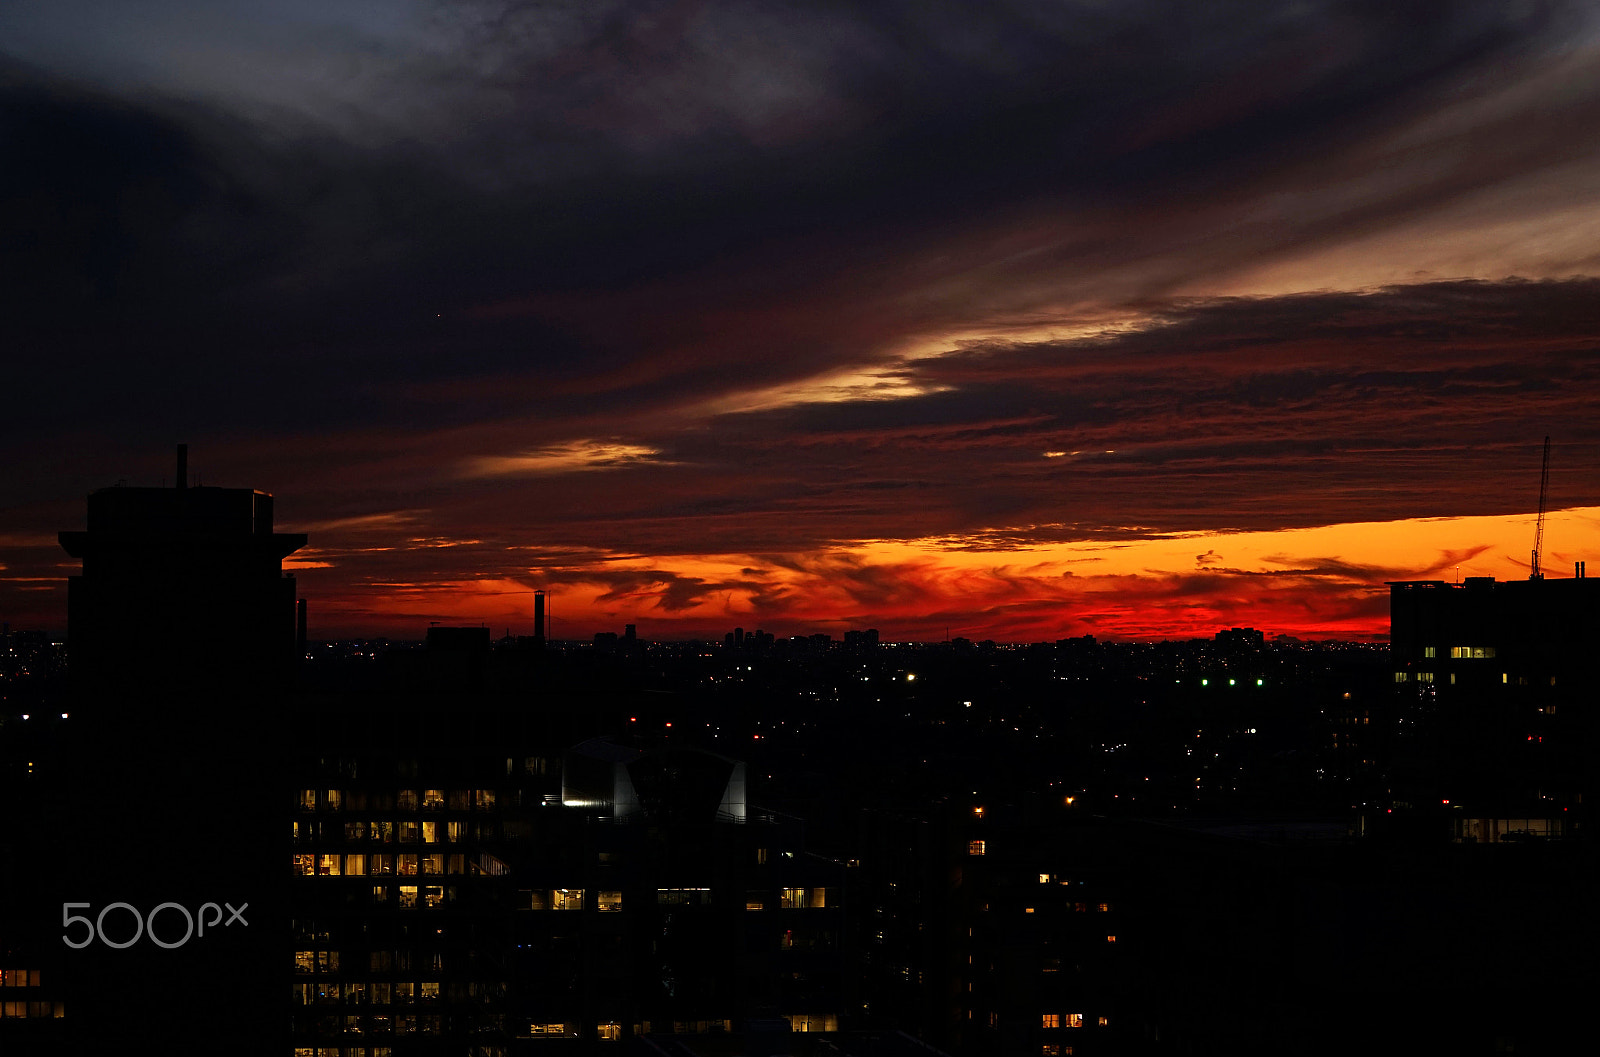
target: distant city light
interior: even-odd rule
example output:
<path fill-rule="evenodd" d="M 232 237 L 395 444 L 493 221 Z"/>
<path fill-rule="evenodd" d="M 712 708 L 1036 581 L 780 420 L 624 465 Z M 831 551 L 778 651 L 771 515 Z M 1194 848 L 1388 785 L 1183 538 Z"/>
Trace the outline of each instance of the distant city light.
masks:
<path fill-rule="evenodd" d="M 21 718 L 26 721 L 30 719 L 30 714 L 22 714 Z"/>

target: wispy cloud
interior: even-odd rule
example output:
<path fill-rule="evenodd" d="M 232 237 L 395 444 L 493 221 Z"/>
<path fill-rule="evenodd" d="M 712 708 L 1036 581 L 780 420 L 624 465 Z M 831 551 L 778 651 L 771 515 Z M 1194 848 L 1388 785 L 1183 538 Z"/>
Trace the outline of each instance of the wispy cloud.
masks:
<path fill-rule="evenodd" d="M 468 462 L 467 471 L 468 476 L 541 475 L 584 471 L 621 469 L 649 462 L 659 462 L 660 450 L 645 446 L 607 441 L 581 440 L 564 444 L 547 446 L 514 455 L 479 457 Z"/>

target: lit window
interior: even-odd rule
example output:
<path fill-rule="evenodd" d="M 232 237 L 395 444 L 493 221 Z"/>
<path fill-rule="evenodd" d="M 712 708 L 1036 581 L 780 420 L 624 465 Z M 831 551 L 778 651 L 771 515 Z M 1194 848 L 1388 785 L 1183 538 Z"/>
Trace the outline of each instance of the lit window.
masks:
<path fill-rule="evenodd" d="M 558 910 L 583 910 L 583 889 L 556 889 L 551 892 L 551 908 Z"/>
<path fill-rule="evenodd" d="M 393 856 L 388 854 L 373 854 L 368 857 L 368 867 L 370 875 L 393 875 Z"/>
<path fill-rule="evenodd" d="M 621 1024 L 614 1023 L 604 1023 L 596 1025 L 596 1034 L 598 1039 L 602 1041 L 616 1041 L 621 1039 Z"/>
<path fill-rule="evenodd" d="M 1097 1019 L 1098 1026 L 1103 1028 L 1109 1026 L 1109 1018 L 1106 1016 L 1099 1016 Z"/>
<path fill-rule="evenodd" d="M 322 876 L 338 876 L 341 872 L 341 856 L 337 854 L 323 854 L 318 856 L 317 867 L 317 875 Z"/>
<path fill-rule="evenodd" d="M 1451 648 L 1451 659 L 1493 659 L 1496 655 L 1496 648 L 1491 646 L 1457 646 Z"/>
<path fill-rule="evenodd" d="M 1039 883 L 1044 884 L 1049 884 L 1052 880 L 1052 875 L 1047 873 L 1040 873 L 1038 876 Z"/>
<path fill-rule="evenodd" d="M 418 858 L 416 854 L 407 853 L 396 856 L 397 868 L 397 873 L 403 876 L 415 876 L 418 872 Z"/>
<path fill-rule="evenodd" d="M 327 809 L 331 811 L 336 811 L 341 809 L 342 805 L 342 791 L 338 790 L 325 790 L 325 801 Z"/>
<path fill-rule="evenodd" d="M 806 890 L 802 888 L 783 888 L 780 893 L 781 899 L 780 906 L 785 909 L 805 908 L 806 904 Z"/>
<path fill-rule="evenodd" d="M 1409 673 L 1402 671 L 1394 673 L 1394 683 L 1404 683 L 1408 681 L 1409 677 Z"/>
<path fill-rule="evenodd" d="M 969 856 L 982 856 L 986 854 L 986 841 L 982 840 L 974 840 L 969 842 L 968 849 Z"/>
<path fill-rule="evenodd" d="M 398 840 L 403 843 L 415 843 L 419 840 L 420 830 L 419 823 L 415 821 L 401 821 L 398 825 Z"/>
<path fill-rule="evenodd" d="M 622 908 L 622 892 L 614 890 L 602 890 L 597 893 L 597 909 L 601 912 L 620 912 Z"/>
<path fill-rule="evenodd" d="M 1437 655 L 1437 648 L 1434 646 L 1428 646 L 1424 648 L 1424 658 L 1429 659 L 1434 659 Z"/>
<path fill-rule="evenodd" d="M 418 811 L 419 800 L 417 791 L 412 788 L 398 791 L 397 803 L 398 809 L 402 811 Z"/>
<path fill-rule="evenodd" d="M 1025 914 L 1032 914 L 1035 912 L 1035 908 L 1031 907 L 1027 907 L 1023 909 Z"/>
<path fill-rule="evenodd" d="M 348 854 L 345 858 L 345 874 L 349 876 L 360 876 L 367 873 L 366 858 L 365 854 Z"/>
<path fill-rule="evenodd" d="M 1116 943 L 1117 939 L 1116 935 L 1106 935 L 1106 941 L 1108 944 L 1112 944 Z"/>
<path fill-rule="evenodd" d="M 293 859 L 293 867 L 295 875 L 303 875 L 310 876 L 315 874 L 315 856 L 311 854 L 294 854 Z"/>
<path fill-rule="evenodd" d="M 382 885 L 374 885 L 372 888 L 372 899 L 374 903 L 385 903 L 388 899 L 388 890 L 386 886 Z"/>
<path fill-rule="evenodd" d="M 420 855 L 419 861 L 423 875 L 442 875 L 445 871 L 445 855 L 441 854 Z"/>
<path fill-rule="evenodd" d="M 437 843 L 439 839 L 439 826 L 437 822 L 432 820 L 428 820 L 421 823 L 421 831 L 423 843 Z"/>
<path fill-rule="evenodd" d="M 445 808 L 445 798 L 442 790 L 434 789 L 424 790 L 422 801 L 423 810 L 439 810 Z"/>
<path fill-rule="evenodd" d="M 478 810 L 491 810 L 495 807 L 496 799 L 495 789 L 479 789 L 474 791 L 474 807 Z"/>
<path fill-rule="evenodd" d="M 449 842 L 458 842 L 462 840 L 464 835 L 464 824 L 460 822 L 448 822 L 446 825 L 446 840 Z"/>
<path fill-rule="evenodd" d="M 313 789 L 300 790 L 299 797 L 299 809 L 306 811 L 311 811 L 316 808 L 317 800 L 316 791 Z"/>
<path fill-rule="evenodd" d="M 1109 912 L 1109 904 L 1105 903 L 1101 903 L 1097 905 L 1100 912 Z"/>
<path fill-rule="evenodd" d="M 363 821 L 347 821 L 344 825 L 344 835 L 346 841 L 360 841 L 366 839 L 366 823 Z"/>
<path fill-rule="evenodd" d="M 424 906 L 431 908 L 442 906 L 445 901 L 445 894 L 442 886 L 425 886 L 422 891 Z"/>
<path fill-rule="evenodd" d="M 535 1036 L 563 1035 L 567 1034 L 567 1027 L 565 1023 L 530 1023 L 528 1027 L 528 1035 Z"/>
<path fill-rule="evenodd" d="M 400 885 L 399 890 L 399 897 L 398 904 L 403 909 L 416 908 L 418 900 L 418 885 Z"/>
<path fill-rule="evenodd" d="M 1080 1013 L 1069 1013 L 1065 1015 L 1064 1026 L 1068 1028 L 1081 1028 L 1084 1024 L 1084 1015 Z"/>
<path fill-rule="evenodd" d="M 1061 1019 L 1059 1014 L 1051 1013 L 1046 1013 L 1041 1015 L 1041 1028 L 1046 1029 L 1055 1029 L 1061 1027 Z"/>

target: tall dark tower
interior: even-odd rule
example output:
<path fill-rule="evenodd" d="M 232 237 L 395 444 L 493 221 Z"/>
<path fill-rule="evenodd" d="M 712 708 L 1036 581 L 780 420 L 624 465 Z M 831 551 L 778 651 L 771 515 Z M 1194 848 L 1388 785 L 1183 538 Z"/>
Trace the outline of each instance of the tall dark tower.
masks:
<path fill-rule="evenodd" d="M 175 488 L 106 488 L 89 495 L 87 529 L 60 533 L 62 546 L 84 565 L 69 582 L 69 663 L 74 685 L 70 709 L 62 708 L 56 767 L 46 760 L 35 777 L 37 801 L 21 811 L 33 827 L 22 843 L 30 870 L 26 887 L 11 895 L 0 885 L 0 907 L 14 907 L 64 997 L 69 1042 L 50 1052 L 94 1054 L 125 1050 L 128 1038 L 151 1038 L 186 1052 L 281 1053 L 289 1051 L 282 996 L 287 988 L 287 809 L 295 730 L 288 684 L 297 649 L 296 583 L 282 572 L 282 560 L 307 542 L 304 535 L 273 532 L 272 496 L 252 489 L 188 487 L 185 447 L 179 446 Z M 104 920 L 106 931 L 80 947 L 62 941 L 63 905 Z M 198 923 L 207 904 L 243 909 L 231 928 L 214 922 L 201 937 Z M 70 832 L 94 851 L 66 857 L 52 852 Z"/>
<path fill-rule="evenodd" d="M 82 574 L 69 579 L 68 638 L 72 671 L 88 683 L 137 681 L 172 686 L 207 684 L 220 674 L 236 684 L 245 678 L 257 685 L 281 684 L 291 670 L 296 653 L 296 581 L 282 572 L 282 560 L 306 543 L 306 535 L 273 532 L 273 496 L 259 490 L 187 486 L 187 445 L 179 445 L 176 488 L 111 487 L 89 495 L 87 530 L 60 532 L 59 540 L 68 553 L 83 562 Z"/>

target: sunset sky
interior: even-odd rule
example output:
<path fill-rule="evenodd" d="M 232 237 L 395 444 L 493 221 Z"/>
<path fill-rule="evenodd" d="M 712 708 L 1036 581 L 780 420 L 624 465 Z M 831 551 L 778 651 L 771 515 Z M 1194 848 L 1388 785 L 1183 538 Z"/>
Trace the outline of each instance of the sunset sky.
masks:
<path fill-rule="evenodd" d="M 334 0 L 19 0 L 0 8 L 0 620 L 62 631 L 70 560 L 55 533 L 83 526 L 85 494 L 105 485 L 172 483 L 172 445 L 187 441 L 200 483 L 273 491 L 281 530 L 310 534 L 295 567 L 317 637 L 419 637 L 432 619 L 531 633 L 533 590 L 551 591 L 555 637 L 582 639 L 631 621 L 645 638 L 717 637 L 737 625 L 789 636 L 876 626 L 885 639 L 1184 638 L 1239 624 L 1305 637 L 1380 638 L 1387 630 L 1387 579 L 1527 576 L 1543 437 L 1553 438 L 1545 567 L 1563 577 L 1600 545 L 1600 8 L 1552 0 L 903 2 Z"/>

